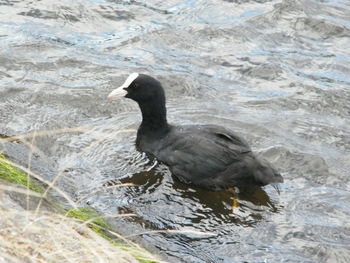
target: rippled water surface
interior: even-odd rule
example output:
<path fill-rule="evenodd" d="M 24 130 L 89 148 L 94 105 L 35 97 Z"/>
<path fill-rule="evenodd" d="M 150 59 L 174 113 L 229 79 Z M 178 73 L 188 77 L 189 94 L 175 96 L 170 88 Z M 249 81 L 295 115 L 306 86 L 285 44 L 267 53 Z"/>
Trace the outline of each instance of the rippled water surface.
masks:
<path fill-rule="evenodd" d="M 31 158 L 31 167 L 48 181 L 59 175 L 56 185 L 81 205 L 89 205 L 105 215 L 132 212 L 137 217 L 108 219 L 117 231 L 134 239 L 169 262 L 350 262 L 350 120 L 350 2 L 346 0 L 234 0 L 166 1 L 70 0 L 56 1 L 0 0 L 0 133 L 3 137 L 36 132 L 36 138 L 28 137 L 31 150 L 23 143 L 5 143 L 0 147 L 15 161 L 26 165 Z M 140 113 L 136 104 L 130 100 L 107 101 L 107 94 L 133 72 L 147 73 L 160 79 L 166 89 L 169 121 L 178 124 L 212 123 L 231 128 L 246 138 L 254 150 L 274 164 L 284 176 L 286 182 L 280 185 L 280 194 L 271 185 L 259 190 L 240 192 L 238 209 L 232 210 L 232 192 L 210 192 L 186 186 L 174 181 L 164 165 L 155 166 L 134 148 L 135 133 L 140 121 Z M 55 130 L 56 134 L 44 135 L 42 130 Z M 133 183 L 134 186 L 117 187 L 121 183 Z"/>

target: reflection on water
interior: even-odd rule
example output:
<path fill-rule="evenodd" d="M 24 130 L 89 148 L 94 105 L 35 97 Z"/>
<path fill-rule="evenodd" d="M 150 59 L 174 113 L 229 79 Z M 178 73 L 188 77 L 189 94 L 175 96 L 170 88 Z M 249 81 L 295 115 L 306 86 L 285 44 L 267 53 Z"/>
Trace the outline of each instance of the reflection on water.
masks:
<path fill-rule="evenodd" d="M 272 212 L 277 212 L 279 210 L 271 200 L 268 194 L 262 188 L 244 189 L 232 191 L 211 191 L 198 188 L 192 188 L 187 185 L 177 181 L 172 181 L 169 187 L 168 195 L 176 195 L 183 201 L 192 203 L 198 211 L 196 212 L 202 211 L 205 216 L 202 218 L 192 218 L 191 224 L 196 224 L 200 223 L 201 219 L 212 217 L 215 218 L 219 218 L 225 222 L 251 226 L 258 222 L 261 217 L 258 212 L 262 212 L 266 209 Z M 121 180 L 122 183 L 132 183 L 136 188 L 129 192 L 126 192 L 126 196 L 132 197 L 133 199 L 142 196 L 152 196 L 152 195 L 162 183 L 162 178 L 164 173 L 141 172 L 132 175 L 132 177 Z M 239 208 L 232 207 L 234 199 L 238 200 Z M 210 229 L 210 224 L 206 227 Z M 110 182 L 108 186 L 114 183 Z M 118 181 L 117 185 L 121 183 Z M 162 196 L 158 196 L 160 199 Z M 250 214 L 247 216 L 244 214 Z M 245 220 L 249 217 L 249 220 Z"/>
<path fill-rule="evenodd" d="M 70 0 L 58 1 L 25 1 L 0 1 L 0 150 L 23 165 L 28 164 L 29 147 L 34 143 L 31 167 L 49 181 L 59 175 L 56 185 L 80 204 L 90 205 L 105 215 L 126 212 L 136 213 L 138 217 L 108 219 L 117 231 L 130 236 L 171 262 L 350 262 L 349 236 L 350 194 L 349 174 L 350 144 L 349 102 L 350 20 L 348 0 L 329 1 L 307 0 L 158 1 Z M 134 145 L 136 130 L 140 122 L 140 113 L 136 103 L 126 100 L 111 102 L 106 99 L 108 93 L 132 72 L 144 72 L 156 77 L 163 83 L 167 96 L 169 122 L 180 124 L 218 124 L 234 130 L 248 140 L 254 150 L 273 163 L 283 175 L 285 183 L 280 186 L 280 193 L 270 186 L 260 189 L 246 189 L 235 196 L 229 191 L 213 192 L 194 188 L 174 181 L 167 168 L 162 165 L 153 166 L 144 154 L 137 152 Z M 8 136 L 31 133 L 24 142 L 10 141 Z M 234 196 L 238 200 L 239 208 L 232 208 Z M 42 130 L 55 130 L 49 134 Z"/>

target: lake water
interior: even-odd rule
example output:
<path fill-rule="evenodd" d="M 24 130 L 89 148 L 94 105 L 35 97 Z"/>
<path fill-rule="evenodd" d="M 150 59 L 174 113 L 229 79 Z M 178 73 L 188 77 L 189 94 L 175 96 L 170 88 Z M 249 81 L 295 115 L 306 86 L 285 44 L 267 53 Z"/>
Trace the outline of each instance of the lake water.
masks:
<path fill-rule="evenodd" d="M 346 0 L 225 0 L 172 1 L 66 0 L 58 1 L 0 0 L 0 133 L 3 137 L 36 132 L 36 137 L 28 137 L 29 148 L 24 143 L 7 143 L 0 146 L 15 162 L 26 164 L 47 180 L 57 179 L 56 185 L 80 205 L 89 205 L 105 216 L 132 212 L 136 217 L 108 218 L 109 223 L 119 232 L 140 243 L 169 262 L 333 262 L 350 262 L 350 53 L 350 2 Z M 136 151 L 134 143 L 141 117 L 137 104 L 129 100 L 108 101 L 106 97 L 110 91 L 121 84 L 131 72 L 147 73 L 159 79 L 166 90 L 169 122 L 179 124 L 218 124 L 234 130 L 248 140 L 254 150 L 270 161 L 283 175 L 285 182 L 281 184 L 279 193 L 271 186 L 238 195 L 239 208 L 232 209 L 232 194 L 228 192 L 209 192 L 175 182 L 164 165 L 155 166 L 142 154 Z M 54 130 L 56 134 L 42 135 L 42 130 Z M 119 183 L 133 183 L 134 186 L 119 187 Z"/>

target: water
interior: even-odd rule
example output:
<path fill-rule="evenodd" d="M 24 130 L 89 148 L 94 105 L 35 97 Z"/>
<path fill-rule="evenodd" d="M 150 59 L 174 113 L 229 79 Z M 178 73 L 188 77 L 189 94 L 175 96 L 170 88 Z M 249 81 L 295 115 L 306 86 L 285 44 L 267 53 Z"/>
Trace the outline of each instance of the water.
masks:
<path fill-rule="evenodd" d="M 350 262 L 350 186 L 349 182 L 350 140 L 350 65 L 350 3 L 346 0 L 270 1 L 266 0 L 188 1 L 108 1 L 104 0 L 52 1 L 3 1 L 0 6 L 0 135 L 7 136 L 37 132 L 36 139 L 27 139 L 32 148 L 31 168 L 48 180 L 60 175 L 57 186 L 82 205 L 89 205 L 105 215 L 128 212 L 136 213 L 137 217 L 108 219 L 116 229 L 171 262 Z M 232 212 L 232 193 L 210 192 L 186 186 L 174 181 L 166 167 L 159 165 L 154 167 L 134 146 L 135 135 L 140 119 L 139 108 L 130 100 L 110 101 L 106 99 L 109 92 L 125 80 L 131 72 L 147 73 L 159 79 L 166 89 L 169 121 L 178 124 L 212 123 L 231 128 L 246 138 L 254 150 L 274 164 L 286 179 L 278 194 L 271 186 L 239 195 L 239 208 Z M 30 152 L 24 143 L 8 143 L 1 146 L 6 153 L 19 163 L 27 164 Z M 57 129 L 80 127 L 80 131 L 60 133 Z M 41 130 L 57 130 L 54 135 L 40 135 Z M 121 182 L 136 184 L 132 186 L 117 187 Z M 158 230 L 177 230 L 172 233 Z"/>

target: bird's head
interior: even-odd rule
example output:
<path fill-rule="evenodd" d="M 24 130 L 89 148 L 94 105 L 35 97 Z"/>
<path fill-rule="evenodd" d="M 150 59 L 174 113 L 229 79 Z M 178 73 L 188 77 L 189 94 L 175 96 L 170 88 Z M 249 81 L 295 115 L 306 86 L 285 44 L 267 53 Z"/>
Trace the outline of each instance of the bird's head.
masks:
<path fill-rule="evenodd" d="M 122 85 L 111 92 L 108 96 L 109 99 L 115 99 L 123 97 L 132 99 L 140 104 L 153 101 L 155 102 L 161 101 L 161 102 L 165 101 L 164 91 L 159 81 L 150 76 L 143 74 L 136 73 L 132 73 L 125 81 Z"/>

